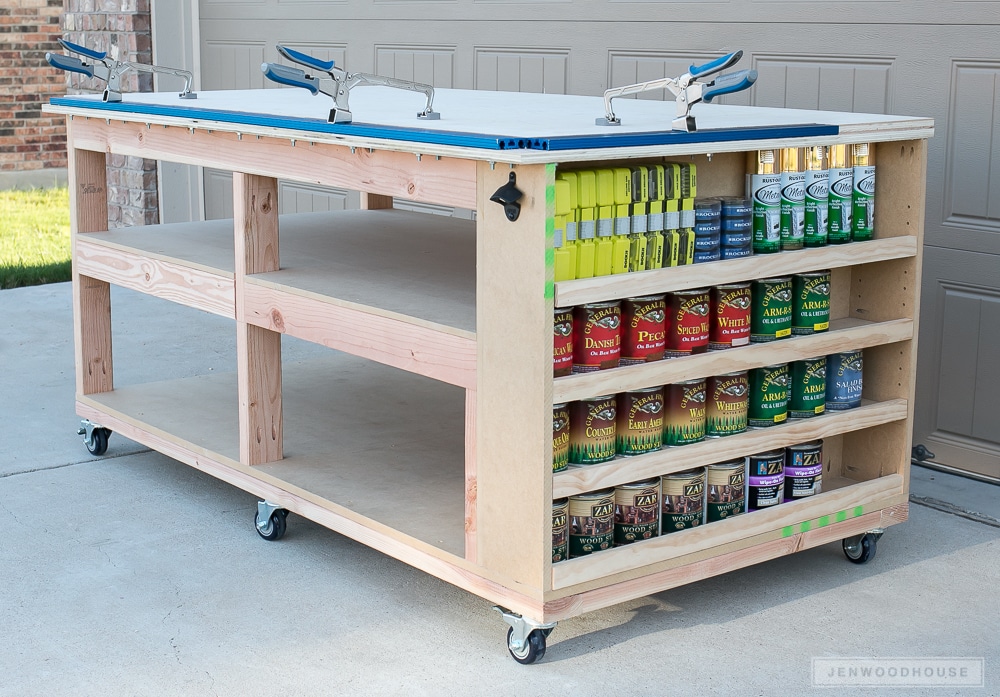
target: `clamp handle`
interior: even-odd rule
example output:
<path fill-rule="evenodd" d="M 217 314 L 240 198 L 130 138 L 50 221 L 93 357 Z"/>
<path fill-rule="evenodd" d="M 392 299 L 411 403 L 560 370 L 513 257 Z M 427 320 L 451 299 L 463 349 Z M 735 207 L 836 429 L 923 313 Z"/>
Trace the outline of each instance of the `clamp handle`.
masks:
<path fill-rule="evenodd" d="M 309 55 L 281 45 L 276 45 L 276 48 L 281 55 L 287 59 L 299 64 L 329 73 L 335 66 L 335 61 L 324 61 Z"/>
<path fill-rule="evenodd" d="M 692 78 L 696 78 L 705 75 L 721 71 L 735 64 L 743 57 L 743 50 L 739 50 L 699 66 L 690 65 L 689 73 Z"/>
<path fill-rule="evenodd" d="M 45 60 L 52 66 L 65 71 L 81 73 L 89 77 L 94 77 L 94 72 L 93 67 L 83 63 L 79 58 L 56 53 L 45 53 Z"/>
<path fill-rule="evenodd" d="M 76 53 L 95 60 L 102 61 L 107 57 L 107 53 L 92 50 L 80 45 L 75 44 L 60 37 L 57 40 L 65 49 L 73 53 Z"/>
<path fill-rule="evenodd" d="M 711 85 L 705 88 L 702 94 L 702 101 L 709 103 L 715 97 L 727 94 L 741 91 L 750 87 L 756 80 L 758 76 L 758 72 L 752 69 L 748 69 L 721 76 L 715 80 Z"/>
<path fill-rule="evenodd" d="M 304 71 L 294 68 L 274 63 L 262 63 L 261 69 L 265 76 L 274 82 L 295 87 L 300 87 L 308 90 L 314 95 L 318 94 L 320 90 L 318 78 L 308 76 Z"/>

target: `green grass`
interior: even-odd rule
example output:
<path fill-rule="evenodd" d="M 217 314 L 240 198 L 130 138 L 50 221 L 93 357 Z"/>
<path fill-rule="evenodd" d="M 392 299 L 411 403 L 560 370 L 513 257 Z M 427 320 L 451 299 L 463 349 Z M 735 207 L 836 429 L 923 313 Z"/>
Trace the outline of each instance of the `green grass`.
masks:
<path fill-rule="evenodd" d="M 67 188 L 0 191 L 0 289 L 67 281 L 71 279 L 69 197 Z"/>

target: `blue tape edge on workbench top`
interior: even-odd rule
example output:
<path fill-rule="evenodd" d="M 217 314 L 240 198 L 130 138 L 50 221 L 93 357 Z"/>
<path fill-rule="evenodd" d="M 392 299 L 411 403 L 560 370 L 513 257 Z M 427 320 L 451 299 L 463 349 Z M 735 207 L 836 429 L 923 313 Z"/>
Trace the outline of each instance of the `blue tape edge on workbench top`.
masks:
<path fill-rule="evenodd" d="M 211 120 L 232 124 L 294 129 L 311 132 L 494 150 L 540 150 L 557 151 L 583 149 L 701 143 L 740 140 L 755 140 L 839 135 L 839 127 L 834 125 L 812 124 L 712 129 L 692 132 L 674 131 L 628 132 L 566 136 L 518 137 L 368 124 L 361 122 L 335 124 L 311 118 L 272 115 L 243 112 L 124 102 L 115 103 L 68 97 L 57 97 L 50 100 L 53 105 L 124 113 L 189 118 L 195 120 Z"/>

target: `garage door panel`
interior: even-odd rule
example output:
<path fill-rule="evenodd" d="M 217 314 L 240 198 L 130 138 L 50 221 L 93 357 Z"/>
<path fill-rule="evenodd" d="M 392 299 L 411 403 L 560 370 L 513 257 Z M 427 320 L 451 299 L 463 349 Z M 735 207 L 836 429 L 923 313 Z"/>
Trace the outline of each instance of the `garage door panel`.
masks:
<path fill-rule="evenodd" d="M 1000 63 L 978 63 L 956 62 L 953 66 L 953 79 L 951 99 L 951 116 L 948 126 L 949 161 L 945 192 L 946 224 L 964 227 L 973 227 L 1000 232 L 1000 155 L 997 151 L 1000 146 Z"/>
<path fill-rule="evenodd" d="M 455 83 L 455 48 L 451 46 L 427 47 L 414 47 L 394 45 L 375 45 L 375 72 L 380 75 L 429 84 L 437 88 L 453 88 Z"/>
<path fill-rule="evenodd" d="M 754 54 L 753 65 L 758 70 L 759 76 L 752 93 L 753 103 L 758 106 L 877 113 L 891 112 L 893 57 L 807 55 L 799 54 Z"/>
<path fill-rule="evenodd" d="M 218 41 L 210 40 L 204 42 L 202 52 L 203 75 L 202 80 L 202 89 L 206 90 L 263 88 L 265 79 L 259 67 L 265 60 L 266 46 L 263 41 Z"/>

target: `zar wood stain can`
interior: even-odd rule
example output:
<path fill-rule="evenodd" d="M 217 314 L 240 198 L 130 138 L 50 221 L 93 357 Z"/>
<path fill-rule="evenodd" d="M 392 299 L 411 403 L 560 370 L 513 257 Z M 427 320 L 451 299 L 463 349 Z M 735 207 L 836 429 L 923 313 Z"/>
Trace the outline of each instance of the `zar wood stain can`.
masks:
<path fill-rule="evenodd" d="M 746 432 L 748 424 L 748 412 L 749 384 L 747 371 L 742 371 L 706 378 L 706 437 L 720 437 Z"/>
<path fill-rule="evenodd" d="M 705 508 L 705 468 L 667 475 L 661 477 L 661 535 L 698 526 L 704 522 Z"/>
<path fill-rule="evenodd" d="M 667 319 L 666 314 L 666 295 L 651 295 L 626 299 L 622 301 L 621 311 L 622 315 L 622 340 L 620 365 L 633 365 L 663 359 L 666 346 Z"/>
<path fill-rule="evenodd" d="M 726 519 L 745 512 L 745 482 L 746 462 L 744 457 L 707 466 L 707 521 L 711 522 Z"/>
<path fill-rule="evenodd" d="M 570 427 L 570 411 L 567 403 L 553 405 L 553 472 L 558 472 L 566 469 L 569 461 Z"/>
<path fill-rule="evenodd" d="M 784 469 L 784 501 L 790 501 L 814 495 L 821 492 L 822 488 L 823 456 L 823 440 L 817 440 L 786 448 L 786 453 Z"/>
<path fill-rule="evenodd" d="M 569 532 L 568 525 L 568 499 L 563 498 L 553 502 L 552 519 L 552 559 L 553 563 L 567 559 L 569 555 L 569 551 L 568 536 Z"/>
<path fill-rule="evenodd" d="M 745 345 L 750 342 L 751 324 L 751 294 L 750 283 L 736 283 L 716 286 L 710 290 L 710 303 L 711 313 L 709 339 L 709 350 L 720 350 Z"/>
<path fill-rule="evenodd" d="M 658 450 L 662 447 L 664 400 L 662 387 L 655 387 L 618 394 L 617 399 L 616 445 L 618 454 L 629 456 L 642 454 Z"/>
<path fill-rule="evenodd" d="M 709 288 L 673 292 L 667 296 L 667 321 L 668 325 L 666 355 L 671 356 L 681 356 L 704 352 L 708 349 L 710 323 L 709 319 L 711 302 Z"/>
<path fill-rule="evenodd" d="M 795 275 L 793 279 L 792 324 L 792 335 L 804 335 L 829 330 L 831 299 L 831 274 L 829 270 Z"/>
<path fill-rule="evenodd" d="M 791 369 L 791 379 L 789 391 L 789 418 L 808 418 L 825 413 L 826 397 L 826 370 L 827 360 L 825 356 L 793 362 Z"/>
<path fill-rule="evenodd" d="M 568 503 L 569 527 L 569 549 L 570 559 L 610 548 L 613 542 L 614 530 L 615 490 L 611 488 L 570 497 Z"/>
<path fill-rule="evenodd" d="M 702 378 L 666 385 L 664 390 L 663 444 L 673 446 L 686 445 L 704 440 L 706 432 L 706 380 Z"/>
<path fill-rule="evenodd" d="M 827 356 L 826 378 L 826 409 L 836 411 L 850 409 L 860 406 L 861 402 L 863 383 L 863 355 L 861 350 L 848 352 L 832 354 Z"/>
<path fill-rule="evenodd" d="M 614 526 L 614 546 L 619 546 L 658 536 L 660 517 L 660 506 L 659 502 L 660 482 L 659 477 L 651 480 L 621 485 L 615 488 Z"/>
<path fill-rule="evenodd" d="M 619 366 L 621 342 L 621 305 L 618 301 L 587 304 L 574 308 L 573 372 L 590 372 Z"/>
<path fill-rule="evenodd" d="M 751 343 L 766 342 L 790 336 L 792 332 L 792 278 L 789 276 L 755 280 L 752 284 Z"/>
<path fill-rule="evenodd" d="M 756 510 L 777 505 L 782 502 L 784 495 L 785 449 L 779 449 L 753 455 L 748 458 L 747 501 L 747 510 Z"/>
<path fill-rule="evenodd" d="M 789 364 L 778 364 L 750 370 L 749 377 L 748 425 L 755 427 L 766 427 L 785 422 L 788 416 L 789 384 Z"/>
<path fill-rule="evenodd" d="M 567 376 L 573 372 L 573 308 L 555 308 L 553 322 L 553 377 Z"/>
<path fill-rule="evenodd" d="M 569 463 L 581 465 L 598 464 L 615 458 L 616 446 L 617 401 L 615 395 L 607 395 L 590 399 L 573 402 L 570 407 Z"/>

